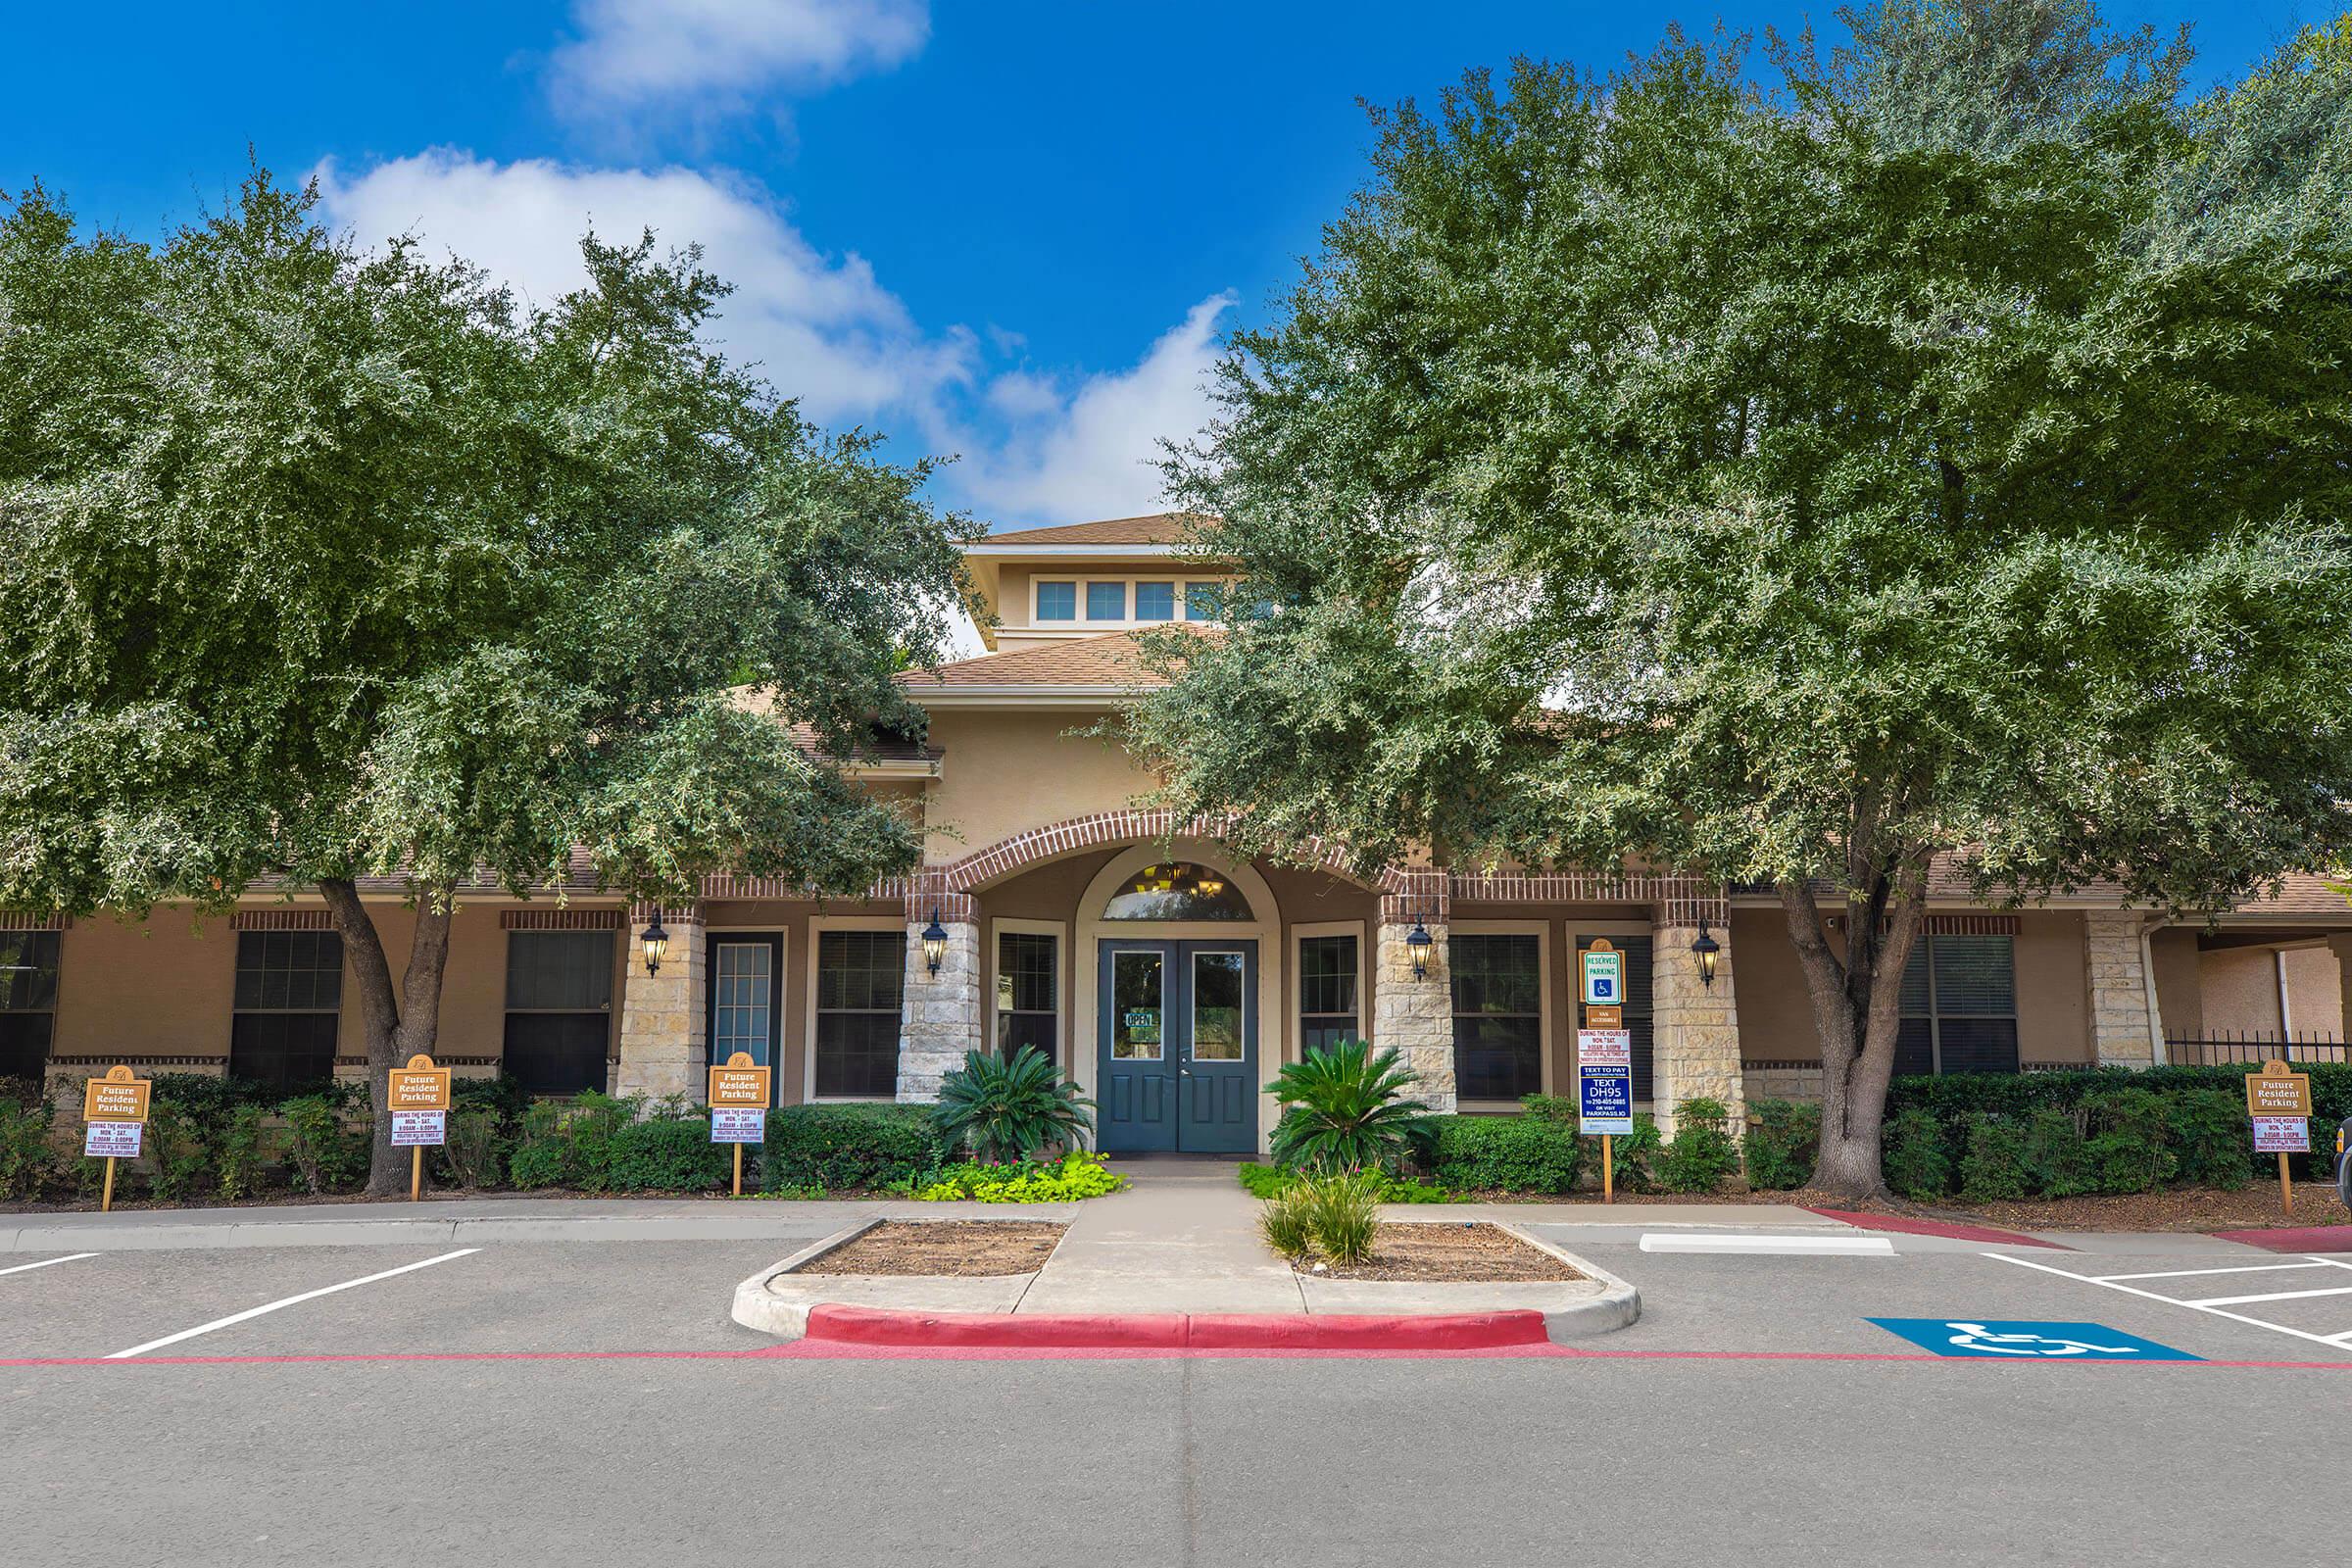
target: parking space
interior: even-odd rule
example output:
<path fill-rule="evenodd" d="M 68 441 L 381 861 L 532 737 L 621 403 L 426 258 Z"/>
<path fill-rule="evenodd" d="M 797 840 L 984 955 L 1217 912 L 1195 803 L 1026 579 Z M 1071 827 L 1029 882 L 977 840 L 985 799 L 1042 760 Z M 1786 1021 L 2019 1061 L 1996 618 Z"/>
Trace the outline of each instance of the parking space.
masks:
<path fill-rule="evenodd" d="M 2324 1359 L 2352 1354 L 2352 1262 L 2314 1254 L 2263 1264 L 2115 1269 L 2102 1265 L 2095 1270 L 2082 1264 L 2029 1260 L 2003 1254 L 1999 1260 L 2071 1281 L 2113 1298 L 2157 1302 L 2180 1312 L 2295 1342 L 2291 1348 L 2270 1339 L 2270 1355 Z"/>

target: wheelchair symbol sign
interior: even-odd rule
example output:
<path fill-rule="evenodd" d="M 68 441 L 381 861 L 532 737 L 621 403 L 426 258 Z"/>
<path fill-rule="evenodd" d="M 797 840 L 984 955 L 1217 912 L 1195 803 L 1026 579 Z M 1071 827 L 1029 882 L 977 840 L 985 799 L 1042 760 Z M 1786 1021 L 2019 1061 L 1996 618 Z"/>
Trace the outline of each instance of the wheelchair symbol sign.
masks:
<path fill-rule="evenodd" d="M 1872 1318 L 1867 1320 L 1937 1354 L 1948 1357 L 2009 1360 L 2106 1361 L 2194 1361 L 2202 1358 L 2094 1323 Z"/>

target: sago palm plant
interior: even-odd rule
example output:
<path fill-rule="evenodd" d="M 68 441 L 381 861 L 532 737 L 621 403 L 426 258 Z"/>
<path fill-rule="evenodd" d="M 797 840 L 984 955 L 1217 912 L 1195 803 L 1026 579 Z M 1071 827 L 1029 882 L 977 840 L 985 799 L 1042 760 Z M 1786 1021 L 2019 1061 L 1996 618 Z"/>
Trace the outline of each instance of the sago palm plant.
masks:
<path fill-rule="evenodd" d="M 1417 1076 L 1399 1064 L 1394 1048 L 1373 1054 L 1367 1043 L 1349 1040 L 1325 1048 L 1310 1048 L 1300 1062 L 1284 1065 L 1268 1091 L 1285 1108 L 1271 1139 L 1272 1153 L 1284 1164 L 1321 1172 L 1395 1170 L 1408 1153 L 1425 1148 L 1435 1129 L 1427 1107 L 1404 1097 Z"/>
<path fill-rule="evenodd" d="M 1074 1084 L 1061 1076 L 1052 1059 L 1034 1046 L 1024 1046 L 1008 1059 L 997 1053 L 968 1052 L 963 1066 L 945 1075 L 932 1115 L 933 1125 L 952 1149 L 967 1144 L 976 1157 L 985 1161 L 1029 1160 L 1050 1145 L 1078 1149 L 1081 1136 L 1092 1129 L 1092 1102 L 1079 1097 Z"/>

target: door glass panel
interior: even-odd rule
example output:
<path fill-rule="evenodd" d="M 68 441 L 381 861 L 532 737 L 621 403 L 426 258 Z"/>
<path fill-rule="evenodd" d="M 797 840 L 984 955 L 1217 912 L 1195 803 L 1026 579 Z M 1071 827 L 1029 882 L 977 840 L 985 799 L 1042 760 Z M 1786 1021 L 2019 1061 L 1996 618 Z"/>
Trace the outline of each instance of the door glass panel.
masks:
<path fill-rule="evenodd" d="M 1201 953 L 1194 955 L 1192 1057 L 1196 1060 L 1241 1060 L 1244 1054 L 1243 956 L 1237 953 Z"/>
<path fill-rule="evenodd" d="M 715 1008 L 711 1061 L 722 1064 L 737 1051 L 749 1053 L 756 1061 L 768 1062 L 772 999 L 772 947 L 764 941 L 756 943 L 726 942 L 715 945 L 713 981 Z"/>
<path fill-rule="evenodd" d="M 1127 951 L 1113 954 L 1113 1058 L 1152 1061 L 1164 1058 L 1162 956 L 1156 952 Z"/>

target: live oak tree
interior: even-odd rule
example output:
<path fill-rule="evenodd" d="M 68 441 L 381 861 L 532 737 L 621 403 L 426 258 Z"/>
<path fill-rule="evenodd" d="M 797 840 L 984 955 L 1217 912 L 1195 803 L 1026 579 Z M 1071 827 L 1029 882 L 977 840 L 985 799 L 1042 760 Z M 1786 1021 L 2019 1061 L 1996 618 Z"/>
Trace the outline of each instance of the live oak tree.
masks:
<path fill-rule="evenodd" d="M 1277 855 L 1316 838 L 1371 868 L 1428 843 L 1446 863 L 1646 864 L 1776 892 L 1809 989 L 1824 1069 L 1819 1186 L 1856 1195 L 1881 1189 L 1881 1116 L 1898 1036 L 1900 976 L 1923 930 L 1930 881 L 2015 903 L 2106 882 L 2152 909 L 2216 909 L 2297 868 L 2339 865 L 2352 829 L 2352 550 L 2345 533 L 2352 428 L 2352 226 L 2342 222 L 2345 163 L 2292 162 L 2350 125 L 2307 76 L 2183 104 L 2180 48 L 2109 31 L 2081 4 L 1899 3 L 1847 18 L 1855 42 L 1836 53 L 1679 37 L 1604 80 L 1538 62 L 1378 116 L 1372 173 L 1265 329 L 1239 334 L 1217 372 L 1218 420 L 1169 464 L 1173 496 L 1213 518 L 1200 546 L 1244 569 L 1222 636 L 1163 636 L 1157 658 L 1183 677 L 1138 707 L 1127 732 L 1179 810 L 1240 811 L 1243 841 Z"/>
<path fill-rule="evenodd" d="M 138 913 L 168 900 L 219 911 L 254 884 L 319 891 L 350 955 L 378 1116 L 371 1192 L 402 1179 L 382 1111 L 386 1068 L 433 1046 L 453 907 L 469 886 L 557 897 L 577 875 L 641 898 L 687 897 L 719 866 L 853 892 L 916 860 L 918 828 L 825 762 L 884 730 L 921 732 L 891 672 L 941 650 L 967 526 L 917 496 L 927 468 L 882 463 L 865 437 L 823 438 L 763 384 L 706 345 L 725 288 L 684 253 L 583 239 L 587 285 L 530 309 L 460 262 L 431 262 L 408 239 L 369 252 L 318 223 L 310 195 L 256 174 L 226 211 L 152 244 L 82 230 L 38 187 L 0 208 L 0 907 Z M 404 890 L 416 916 L 406 960 L 387 953 L 361 896 L 371 878 Z"/>

